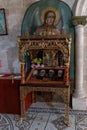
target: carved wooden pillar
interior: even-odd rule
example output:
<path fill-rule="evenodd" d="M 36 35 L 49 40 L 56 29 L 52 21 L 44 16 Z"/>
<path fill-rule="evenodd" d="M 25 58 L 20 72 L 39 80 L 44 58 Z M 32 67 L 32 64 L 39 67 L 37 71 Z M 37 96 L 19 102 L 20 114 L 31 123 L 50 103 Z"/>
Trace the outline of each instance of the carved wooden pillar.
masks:
<path fill-rule="evenodd" d="M 25 63 L 21 63 L 21 83 L 25 83 Z"/>

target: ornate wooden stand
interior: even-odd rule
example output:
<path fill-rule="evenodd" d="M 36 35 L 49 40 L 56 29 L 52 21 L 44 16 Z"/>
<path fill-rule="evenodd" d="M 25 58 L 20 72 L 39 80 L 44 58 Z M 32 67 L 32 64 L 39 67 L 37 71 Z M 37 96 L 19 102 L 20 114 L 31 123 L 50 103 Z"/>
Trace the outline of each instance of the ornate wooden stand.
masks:
<path fill-rule="evenodd" d="M 59 35 L 61 36 L 49 37 L 38 37 L 32 36 L 27 38 L 25 37 L 18 37 L 18 42 L 19 54 L 19 58 L 22 64 L 21 65 L 21 71 L 22 79 L 20 87 L 20 91 L 21 109 L 21 119 L 24 118 L 25 114 L 25 105 L 24 100 L 27 94 L 31 92 L 33 92 L 32 95 L 35 91 L 50 92 L 54 92 L 63 97 L 65 104 L 65 118 L 64 122 L 69 126 L 69 108 L 70 90 L 69 76 L 70 62 L 70 51 L 71 41 L 71 37 L 67 35 Z M 44 50 L 42 51 L 51 50 L 60 50 L 62 53 L 64 57 L 64 77 L 62 81 L 45 81 L 41 80 L 35 81 L 37 80 L 31 80 L 31 77 L 34 71 L 34 69 L 31 69 L 30 73 L 26 76 L 24 66 L 25 68 L 24 54 L 27 50 L 28 51 L 32 54 L 30 55 L 34 54 L 32 52 L 38 50 Z M 54 69 L 56 68 L 60 69 L 63 67 L 56 66 L 47 67 L 50 69 Z M 44 69 L 46 68 L 41 68 Z M 34 95 L 33 96 L 34 98 Z"/>

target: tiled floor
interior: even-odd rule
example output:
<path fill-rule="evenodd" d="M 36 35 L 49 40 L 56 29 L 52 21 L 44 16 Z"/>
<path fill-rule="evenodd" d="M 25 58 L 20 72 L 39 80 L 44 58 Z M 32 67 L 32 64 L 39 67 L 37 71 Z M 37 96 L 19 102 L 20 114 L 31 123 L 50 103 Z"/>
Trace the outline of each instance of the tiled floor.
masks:
<path fill-rule="evenodd" d="M 0 130 L 87 130 L 87 111 L 76 111 L 70 110 L 70 123 L 71 123 L 70 127 L 68 127 L 64 124 L 63 119 L 64 121 L 64 111 L 63 104 L 47 104 L 43 102 L 44 103 L 40 102 L 36 102 L 38 103 L 33 103 L 26 113 L 26 117 L 21 124 L 21 122 L 19 122 L 19 115 L 5 114 L 0 114 Z"/>

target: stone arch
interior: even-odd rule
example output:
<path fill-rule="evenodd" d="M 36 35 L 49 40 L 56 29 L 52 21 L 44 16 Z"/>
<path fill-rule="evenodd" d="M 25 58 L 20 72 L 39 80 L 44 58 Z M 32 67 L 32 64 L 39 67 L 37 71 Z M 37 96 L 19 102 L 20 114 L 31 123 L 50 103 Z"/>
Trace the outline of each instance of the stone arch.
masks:
<path fill-rule="evenodd" d="M 75 0 L 74 4 L 72 9 L 73 11 L 74 16 L 81 16 L 87 14 L 87 0 Z"/>

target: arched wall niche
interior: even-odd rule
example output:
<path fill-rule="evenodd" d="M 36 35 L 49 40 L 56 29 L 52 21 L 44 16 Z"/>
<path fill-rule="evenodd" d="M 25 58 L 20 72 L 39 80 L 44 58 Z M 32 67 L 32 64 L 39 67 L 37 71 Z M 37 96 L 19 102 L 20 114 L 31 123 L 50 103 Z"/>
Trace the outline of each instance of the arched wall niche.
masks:
<path fill-rule="evenodd" d="M 30 35 L 34 34 L 33 33 L 37 28 L 37 27 L 42 25 L 41 16 L 42 12 L 47 8 L 55 8 L 59 13 L 59 23 L 56 24 L 57 28 L 61 31 L 62 27 L 64 27 L 64 29 L 67 34 L 71 34 L 72 36 L 72 42 L 71 57 L 71 61 L 70 76 L 73 81 L 74 79 L 74 29 L 72 23 L 72 12 L 69 6 L 64 2 L 60 0 L 42 0 L 38 1 L 32 4 L 28 7 L 26 11 L 22 22 L 21 31 L 21 35 L 23 35 L 27 32 L 29 32 Z"/>

